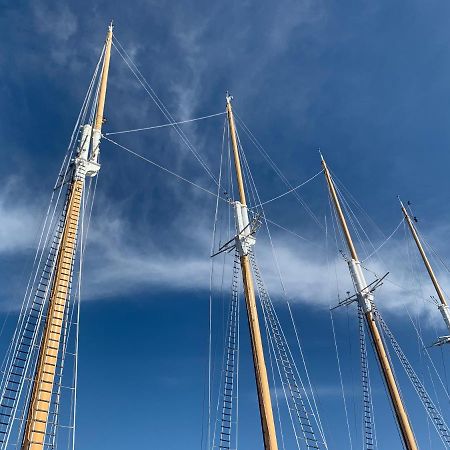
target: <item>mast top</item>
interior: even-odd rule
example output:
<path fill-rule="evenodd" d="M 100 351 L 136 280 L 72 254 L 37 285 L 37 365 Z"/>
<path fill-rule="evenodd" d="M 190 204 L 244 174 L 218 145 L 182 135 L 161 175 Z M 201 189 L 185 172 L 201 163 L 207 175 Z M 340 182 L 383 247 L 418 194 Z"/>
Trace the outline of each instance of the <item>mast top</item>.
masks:
<path fill-rule="evenodd" d="M 114 27 L 114 22 L 112 18 L 108 27 L 108 31 L 111 32 L 113 31 Z"/>
<path fill-rule="evenodd" d="M 318 150 L 322 163 L 326 162 L 324 160 L 324 158 L 321 151 L 320 147 L 318 147 Z"/>
<path fill-rule="evenodd" d="M 233 100 L 233 96 L 230 94 L 228 90 L 226 92 L 226 100 L 227 104 L 231 104 L 231 100 Z"/>

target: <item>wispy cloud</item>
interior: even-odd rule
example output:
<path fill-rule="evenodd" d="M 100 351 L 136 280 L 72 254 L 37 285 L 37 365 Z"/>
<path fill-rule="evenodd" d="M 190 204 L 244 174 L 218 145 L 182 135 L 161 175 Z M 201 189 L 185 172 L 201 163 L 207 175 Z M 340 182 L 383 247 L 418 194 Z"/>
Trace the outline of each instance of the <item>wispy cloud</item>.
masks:
<path fill-rule="evenodd" d="M 176 217 L 165 232 L 152 230 L 151 224 L 145 222 L 139 223 L 129 219 L 124 211 L 116 205 L 108 207 L 108 202 L 100 196 L 91 225 L 84 269 L 83 295 L 86 300 L 110 299 L 133 293 L 160 291 L 182 292 L 193 291 L 206 293 L 209 289 L 210 265 L 210 244 L 212 225 L 207 211 L 197 205 L 184 212 L 184 217 Z M 256 248 L 257 259 L 266 285 L 276 301 L 284 296 L 280 275 L 287 295 L 291 300 L 322 308 L 334 305 L 354 291 L 346 264 L 342 257 L 326 253 L 324 241 L 304 241 L 272 230 L 275 256 L 264 231 L 260 232 Z M 413 314 L 421 313 L 430 321 L 441 321 L 438 311 L 427 301 L 434 291 L 426 276 L 414 248 L 409 248 L 401 237 L 397 235 L 380 252 L 379 256 L 363 264 L 368 270 L 366 274 L 369 283 L 389 271 L 389 275 L 380 289 L 376 291 L 377 302 L 382 309 L 403 314 L 405 306 Z M 0 192 L 0 258 L 31 256 L 42 214 L 38 213 L 38 204 L 33 202 L 29 194 L 17 180 L 11 179 Z M 441 226 L 431 233 L 438 236 L 447 234 L 445 227 Z M 215 260 L 217 274 L 221 272 L 222 260 L 220 256 Z M 447 277 L 441 277 L 444 290 L 450 290 Z M 230 271 L 233 255 L 229 255 L 225 263 Z"/>
<path fill-rule="evenodd" d="M 23 254 L 31 249 L 35 243 L 36 234 L 39 227 L 38 222 L 42 218 L 43 212 L 39 210 L 39 199 L 34 198 L 24 187 L 24 179 L 17 177 L 10 177 L 5 181 L 0 192 L 0 255 Z"/>
<path fill-rule="evenodd" d="M 40 0 L 33 2 L 33 8 L 36 27 L 39 32 L 49 35 L 57 41 L 61 41 L 62 45 L 66 45 L 67 40 L 71 38 L 77 31 L 78 27 L 78 20 L 74 13 L 71 10 L 68 4 L 64 2 L 53 3 L 49 4 L 43 1 Z"/>
<path fill-rule="evenodd" d="M 165 237 L 160 239 L 151 232 L 138 236 L 135 232 L 136 226 L 119 213 L 106 216 L 99 215 L 93 225 L 88 254 L 88 266 L 96 268 L 85 277 L 86 284 L 85 295 L 91 298 L 118 296 L 130 291 L 143 292 L 154 289 L 162 289 L 176 292 L 190 290 L 207 292 L 209 288 L 210 261 L 209 250 L 212 225 L 201 209 L 195 209 L 169 229 L 170 243 Z M 324 241 L 306 241 L 291 238 L 285 233 L 277 233 L 272 230 L 275 256 L 265 233 L 261 231 L 255 250 L 265 283 L 275 300 L 284 296 L 280 278 L 280 272 L 287 295 L 291 300 L 322 308 L 333 306 L 346 297 L 348 292 L 353 293 L 352 284 L 346 263 L 340 255 L 327 254 Z M 401 236 L 396 236 L 378 255 L 364 264 L 368 283 L 390 272 L 383 285 L 376 292 L 377 302 L 381 309 L 403 314 L 406 306 L 411 314 L 421 313 L 430 320 L 441 320 L 436 308 L 426 301 L 433 292 L 432 286 L 428 281 L 413 248 L 406 248 Z M 216 271 L 220 272 L 222 262 L 219 256 L 216 262 Z M 228 270 L 232 264 L 232 254 L 226 260 Z M 443 277 L 443 288 L 450 288 L 447 279 Z M 408 251 L 411 257 L 404 257 Z"/>
<path fill-rule="evenodd" d="M 52 3 L 50 4 L 41 0 L 33 2 L 34 23 L 37 33 L 48 37 L 51 44 L 49 56 L 52 62 L 58 65 L 76 64 L 76 58 L 78 55 L 79 46 L 75 45 L 68 45 L 68 41 L 78 32 L 78 18 L 72 11 L 67 3 L 63 2 Z"/>

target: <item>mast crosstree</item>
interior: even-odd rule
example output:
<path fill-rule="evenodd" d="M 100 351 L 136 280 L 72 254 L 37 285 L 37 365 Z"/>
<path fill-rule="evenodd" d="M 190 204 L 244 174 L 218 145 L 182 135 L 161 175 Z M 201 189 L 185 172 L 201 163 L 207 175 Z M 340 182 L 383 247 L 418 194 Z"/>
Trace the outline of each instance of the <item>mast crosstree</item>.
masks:
<path fill-rule="evenodd" d="M 377 324 L 374 308 L 374 300 L 373 291 L 366 282 L 356 250 L 344 215 L 339 200 L 334 183 L 324 158 L 321 156 L 323 169 L 329 190 L 346 242 L 350 255 L 348 262 L 349 269 L 355 288 L 357 301 L 363 312 L 366 320 L 367 327 L 371 336 L 377 358 L 381 367 L 383 376 L 395 414 L 404 445 L 407 450 L 416 450 L 418 449 L 412 428 L 396 382 L 392 368 Z"/>

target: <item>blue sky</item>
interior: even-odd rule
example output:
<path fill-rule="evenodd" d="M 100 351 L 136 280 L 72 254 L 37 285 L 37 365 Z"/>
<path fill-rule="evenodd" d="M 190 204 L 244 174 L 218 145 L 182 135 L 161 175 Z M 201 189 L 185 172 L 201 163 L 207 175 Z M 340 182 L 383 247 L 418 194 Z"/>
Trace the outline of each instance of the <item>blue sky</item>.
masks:
<path fill-rule="evenodd" d="M 317 147 L 321 148 L 333 171 L 387 237 L 402 219 L 396 195 L 412 201 L 421 231 L 444 259 L 450 258 L 448 239 L 449 162 L 450 72 L 448 15 L 450 7 L 445 1 L 330 2 L 305 0 L 272 2 L 168 2 L 164 1 L 102 2 L 2 2 L 0 20 L 1 51 L 0 56 L 0 140 L 2 185 L 0 189 L 0 266 L 4 280 L 0 288 L 2 311 L 15 310 L 23 294 L 39 226 L 66 146 L 99 53 L 110 18 L 115 18 L 115 34 L 177 121 L 224 111 L 226 89 L 233 92 L 235 109 L 294 186 L 321 170 Z M 215 199 L 103 142 L 102 163 L 87 254 L 81 324 L 78 421 L 78 448 L 121 449 L 143 445 L 158 449 L 200 449 L 208 338 L 209 254 Z M 315 381 L 331 449 L 349 449 L 328 308 L 338 300 L 333 269 L 328 271 L 323 232 L 290 195 L 266 208 L 267 217 L 309 239 L 305 242 L 277 228 L 272 229 L 283 276 L 303 340 L 311 374 Z M 437 310 L 426 300 L 433 292 L 401 228 L 369 267 L 379 273 L 391 272 L 390 279 L 377 293 L 380 307 L 420 373 L 427 373 L 427 365 L 419 356 L 417 340 L 408 317 L 408 311 L 422 327 L 425 343 L 444 332 Z M 117 52 L 113 51 L 106 109 L 106 132 L 165 123 L 163 116 L 138 85 Z M 162 129 L 116 137 L 118 141 L 208 189 L 215 188 L 175 132 Z M 241 448 L 261 448 L 256 402 L 244 321 L 242 329 Z M 335 318 L 349 402 L 358 379 L 356 316 L 353 310 L 337 312 Z M 183 126 L 186 134 L 216 174 L 219 166 L 223 116 Z M 262 199 L 269 199 L 287 190 L 241 131 L 242 141 Z M 401 449 L 372 359 L 378 426 L 384 428 L 380 448 Z M 266 234 L 261 232 L 256 248 L 267 284 L 283 315 L 281 291 Z M 320 176 L 299 191 L 322 222 L 328 208 L 324 179 Z M 425 417 L 407 382 L 399 375 L 422 448 L 429 448 Z M 337 266 L 341 296 L 352 286 L 343 260 L 330 250 L 332 267 Z M 441 357 L 448 358 L 448 349 L 432 351 L 441 374 L 445 374 Z M 376 245 L 383 241 L 379 233 L 367 222 L 368 233 Z M 6 341 L 15 317 L 12 313 L 1 340 Z M 438 269 L 444 287 L 449 286 L 447 272 Z M 419 268 L 411 274 L 411 263 Z"/>

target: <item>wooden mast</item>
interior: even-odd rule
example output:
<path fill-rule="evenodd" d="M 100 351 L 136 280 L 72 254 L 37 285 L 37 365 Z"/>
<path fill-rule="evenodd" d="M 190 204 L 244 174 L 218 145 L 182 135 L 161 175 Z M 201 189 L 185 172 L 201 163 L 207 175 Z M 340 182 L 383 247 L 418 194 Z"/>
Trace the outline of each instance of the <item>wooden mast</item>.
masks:
<path fill-rule="evenodd" d="M 368 290 L 364 275 L 362 271 L 356 250 L 341 207 L 333 181 L 325 161 L 322 156 L 322 165 L 328 186 L 346 241 L 352 259 L 348 263 L 357 294 L 358 302 L 363 309 L 366 321 L 376 352 L 377 356 L 389 394 L 404 444 L 406 450 L 417 450 L 417 446 L 411 425 L 406 410 L 399 392 L 395 378 L 373 312 L 373 294 Z"/>
<path fill-rule="evenodd" d="M 71 277 L 76 251 L 76 242 L 85 177 L 87 173 L 91 176 L 95 175 L 100 167 L 97 163 L 98 149 L 98 142 L 92 152 L 91 160 L 87 161 L 87 157 L 77 157 L 66 204 L 65 222 L 56 261 L 42 341 L 39 352 L 38 361 L 33 383 L 31 398 L 28 408 L 25 427 L 21 446 L 21 450 L 43 450 L 48 422 L 53 391 L 54 391 L 56 370 L 60 349 Z M 108 29 L 105 47 L 105 52 L 94 129 L 100 137 L 106 92 L 113 29 L 112 22 Z M 87 128 L 90 132 L 90 126 L 85 124 Z"/>
<path fill-rule="evenodd" d="M 275 425 L 274 420 L 268 379 L 261 336 L 252 275 L 249 258 L 245 242 L 240 246 L 240 262 L 242 274 L 251 342 L 259 405 L 262 430 L 265 450 L 278 450 Z M 241 211 L 243 210 L 248 220 L 246 198 L 242 173 L 235 125 L 231 102 L 232 97 L 227 94 L 226 101 L 227 116 L 228 118 L 236 172 L 236 176 L 240 200 L 238 207 Z M 239 241 L 243 229 L 242 224 L 237 231 L 237 238 Z M 248 223 L 243 225 L 248 228 Z"/>
<path fill-rule="evenodd" d="M 450 313 L 446 297 L 438 281 L 423 247 L 416 229 L 406 209 L 400 199 L 399 199 L 402 211 L 415 242 L 431 280 L 433 284 L 440 302 L 438 306 L 448 330 L 450 334 Z M 441 345 L 450 341 L 450 336 L 443 336 L 438 339 L 435 345 Z"/>

